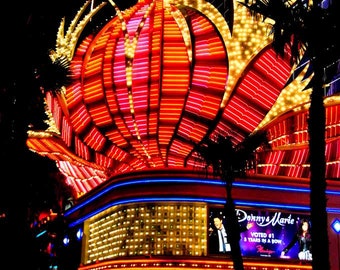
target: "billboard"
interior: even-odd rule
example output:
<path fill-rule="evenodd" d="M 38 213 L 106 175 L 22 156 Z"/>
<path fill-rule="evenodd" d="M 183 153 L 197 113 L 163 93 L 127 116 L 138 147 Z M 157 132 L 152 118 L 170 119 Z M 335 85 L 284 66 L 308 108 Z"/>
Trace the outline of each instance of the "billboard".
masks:
<path fill-rule="evenodd" d="M 246 209 L 236 208 L 236 212 L 240 227 L 240 245 L 242 256 L 255 257 L 277 258 L 286 259 L 298 259 L 311 260 L 311 243 L 309 215 L 290 212 L 285 212 L 270 210 Z M 208 234 L 208 254 L 218 254 L 230 251 L 230 244 L 228 244 L 228 237 L 224 231 L 216 228 L 223 225 L 227 227 L 223 208 L 213 207 L 209 207 Z M 222 248 L 222 241 L 225 241 L 226 246 Z M 305 234 L 301 229 L 307 227 Z M 222 238 L 217 239 L 220 233 Z M 302 226 L 304 224 L 307 226 Z"/>

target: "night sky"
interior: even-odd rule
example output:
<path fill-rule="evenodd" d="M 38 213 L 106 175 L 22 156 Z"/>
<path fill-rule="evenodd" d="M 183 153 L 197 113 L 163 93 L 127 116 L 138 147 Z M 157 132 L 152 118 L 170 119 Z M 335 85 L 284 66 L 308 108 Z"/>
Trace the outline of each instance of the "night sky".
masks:
<path fill-rule="evenodd" d="M 54 49 L 58 27 L 62 18 L 71 20 L 79 9 L 85 2 L 78 0 L 47 1 L 41 0 L 29 0 L 25 1 L 7 1 L 1 6 L 2 16 L 0 16 L 1 34 L 0 50 L 1 54 L 0 62 L 2 66 L 0 80 L 0 167 L 1 171 L 0 186 L 0 247 L 2 251 L 0 258 L 6 258 L 8 269 L 41 269 L 39 255 L 30 227 L 33 214 L 42 209 L 51 207 L 55 195 L 54 190 L 56 186 L 55 179 L 51 175 L 58 172 L 55 163 L 28 150 L 26 143 L 28 126 L 34 126 L 33 130 L 46 129 L 43 98 L 36 75 L 46 62 L 49 62 L 48 51 Z M 124 1 L 125 5 L 132 1 Z"/>

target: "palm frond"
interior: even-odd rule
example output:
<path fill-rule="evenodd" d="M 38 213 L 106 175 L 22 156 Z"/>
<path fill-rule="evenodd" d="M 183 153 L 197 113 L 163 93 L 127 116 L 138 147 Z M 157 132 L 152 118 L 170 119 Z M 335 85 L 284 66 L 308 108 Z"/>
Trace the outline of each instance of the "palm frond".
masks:
<path fill-rule="evenodd" d="M 45 92 L 50 92 L 54 95 L 60 94 L 62 87 L 66 87 L 71 84 L 72 78 L 72 74 L 70 68 L 70 61 L 65 57 L 59 57 L 52 62 L 50 61 L 42 66 L 39 74 L 40 84 Z"/>
<path fill-rule="evenodd" d="M 247 161 L 254 159 L 254 152 L 257 148 L 262 146 L 267 149 L 271 148 L 270 147 L 267 137 L 267 133 L 264 131 L 258 131 L 248 135 L 240 144 L 233 146 L 231 138 L 228 136 L 224 137 L 220 136 L 214 141 L 210 140 L 202 144 L 195 146 L 195 150 L 202 158 L 208 166 L 212 166 L 214 175 L 224 178 L 230 174 L 240 175 L 245 173 Z"/>

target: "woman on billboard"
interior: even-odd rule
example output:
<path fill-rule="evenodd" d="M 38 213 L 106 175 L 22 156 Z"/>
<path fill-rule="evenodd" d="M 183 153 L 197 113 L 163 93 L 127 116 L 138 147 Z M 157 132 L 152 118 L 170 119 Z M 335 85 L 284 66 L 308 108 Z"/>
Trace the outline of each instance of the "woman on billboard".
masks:
<path fill-rule="evenodd" d="M 285 256 L 292 247 L 297 243 L 299 244 L 299 251 L 298 256 L 300 260 L 312 260 L 312 241 L 311 237 L 309 221 L 306 219 L 302 219 L 298 230 L 291 241 L 283 250 L 281 254 L 281 256 Z"/>

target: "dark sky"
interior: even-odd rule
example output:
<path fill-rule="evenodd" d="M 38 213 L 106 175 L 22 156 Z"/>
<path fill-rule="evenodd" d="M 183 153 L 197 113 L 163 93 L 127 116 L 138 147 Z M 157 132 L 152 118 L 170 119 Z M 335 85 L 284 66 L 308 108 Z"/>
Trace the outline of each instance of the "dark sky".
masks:
<path fill-rule="evenodd" d="M 28 150 L 26 146 L 27 129 L 29 124 L 33 124 L 35 129 L 46 129 L 44 106 L 39 84 L 35 78 L 35 70 L 41 68 L 43 62 L 49 61 L 48 51 L 55 48 L 57 32 L 62 18 L 65 17 L 67 22 L 73 19 L 79 9 L 84 5 L 85 1 L 79 0 L 60 0 L 56 1 L 40 0 L 28 0 L 26 1 L 7 1 L 1 6 L 2 14 L 0 18 L 1 32 L 0 51 L 1 55 L 0 62 L 2 66 L 0 78 L 0 168 L 3 175 L 7 175 L 11 180 L 3 177 L 0 182 L 2 186 L 0 195 L 8 195 L 7 188 L 13 192 L 21 192 L 26 195 L 25 191 L 35 183 L 39 183 L 39 178 L 44 178 L 46 174 L 45 168 L 49 169 L 50 163 Z M 135 2 L 130 0 L 114 1 L 123 9 Z M 110 15 L 113 7 L 108 4 Z M 66 28 L 70 25 L 66 22 Z M 41 176 L 38 172 L 42 172 Z"/>
<path fill-rule="evenodd" d="M 2 53 L 1 60 L 2 66 L 2 72 L 1 81 L 10 79 L 17 76 L 19 70 L 30 67 L 40 61 L 40 57 L 45 57 L 49 48 L 54 48 L 57 31 L 61 20 L 65 15 L 66 18 L 72 19 L 76 13 L 85 2 L 82 0 L 59 0 L 55 1 L 41 0 L 29 0 L 25 1 L 8 1 L 1 7 L 2 13 L 0 17 L 0 22 L 2 27 L 1 32 L 0 52 Z M 123 9 L 137 1 L 125 0 L 113 1 Z M 97 0 L 94 5 L 102 2 Z M 27 75 L 27 70 L 23 73 Z"/>
<path fill-rule="evenodd" d="M 46 184 L 49 171 L 55 169 L 55 163 L 28 150 L 26 146 L 26 140 L 28 124 L 34 123 L 42 129 L 45 125 L 43 121 L 46 116 L 39 86 L 34 77 L 34 71 L 44 61 L 48 61 L 48 49 L 54 48 L 58 26 L 63 16 L 73 17 L 84 2 L 77 0 L 47 1 L 41 0 L 29 1 L 7 1 L 1 6 L 2 13 L 0 17 L 1 33 L 0 51 L 1 55 L 0 62 L 2 66 L 0 78 L 0 167 L 2 174 L 0 182 L 0 209 L 13 206 L 19 202 L 25 205 L 37 191 Z"/>
<path fill-rule="evenodd" d="M 72 10 L 77 11 L 77 7 L 81 1 L 69 0 L 55 1 L 30 0 L 26 1 L 9 1 L 5 3 L 0 21 L 2 26 L 1 41 L 2 62 L 5 68 L 3 71 L 7 74 L 2 78 L 7 79 L 17 77 L 20 70 L 29 66 L 39 60 L 39 56 L 45 53 L 46 48 L 51 46 L 56 36 L 57 27 L 62 17 Z"/>

